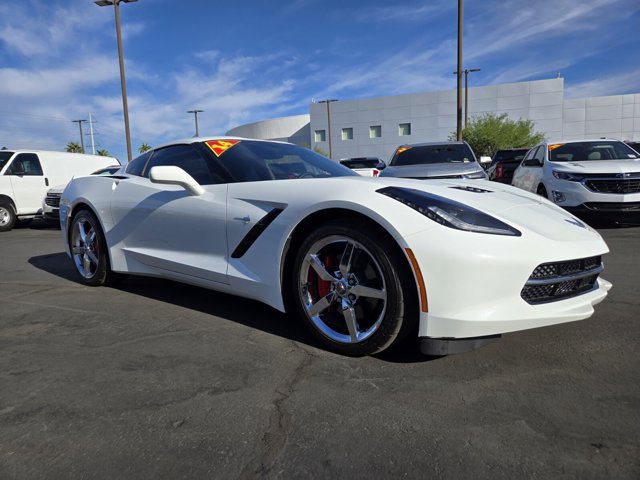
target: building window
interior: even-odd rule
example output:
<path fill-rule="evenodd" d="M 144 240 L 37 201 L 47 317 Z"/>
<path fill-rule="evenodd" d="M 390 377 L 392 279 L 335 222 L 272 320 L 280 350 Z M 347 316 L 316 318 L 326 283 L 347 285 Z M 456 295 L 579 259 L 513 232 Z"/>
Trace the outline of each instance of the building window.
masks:
<path fill-rule="evenodd" d="M 322 130 L 315 130 L 314 135 L 314 141 L 317 142 L 322 142 L 326 141 L 326 132 L 323 128 Z"/>
<path fill-rule="evenodd" d="M 411 123 L 403 123 L 399 124 L 399 136 L 406 136 L 411 135 Z"/>
<path fill-rule="evenodd" d="M 342 128 L 342 140 L 353 140 L 353 128 L 349 128 Z"/>
<path fill-rule="evenodd" d="M 380 138 L 381 136 L 381 127 L 380 125 L 376 125 L 374 126 L 370 126 L 369 137 L 372 138 Z"/>

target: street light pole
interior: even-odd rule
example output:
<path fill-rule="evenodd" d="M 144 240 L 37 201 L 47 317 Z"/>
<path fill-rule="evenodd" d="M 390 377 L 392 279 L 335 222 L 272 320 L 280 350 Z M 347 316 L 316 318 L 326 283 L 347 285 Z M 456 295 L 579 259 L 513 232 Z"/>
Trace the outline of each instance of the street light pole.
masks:
<path fill-rule="evenodd" d="M 330 158 L 332 158 L 332 151 L 331 128 L 331 124 L 330 107 L 330 103 L 338 101 L 337 99 L 329 99 L 325 100 L 322 100 L 317 103 L 326 103 L 327 112 L 328 134 L 329 157 Z"/>
<path fill-rule="evenodd" d="M 128 161 L 132 161 L 132 153 L 129 121 L 127 95 L 125 75 L 124 62 L 121 33 L 119 6 L 120 2 L 129 3 L 135 2 L 138 0 L 95 0 L 95 4 L 100 6 L 114 5 L 117 42 L 119 61 L 121 84 L 125 130 Z"/>
<path fill-rule="evenodd" d="M 81 146 L 81 153 L 85 153 L 84 143 L 83 139 L 82 122 L 86 122 L 87 121 L 83 119 L 81 120 L 72 120 L 73 123 L 78 123 L 79 127 L 80 136 Z"/>
<path fill-rule="evenodd" d="M 195 110 L 190 110 L 186 112 L 189 113 L 193 113 L 195 118 L 195 137 L 199 137 L 198 120 L 198 113 L 202 113 L 203 111 L 204 110 L 193 109 Z"/>
<path fill-rule="evenodd" d="M 457 57 L 457 71 L 456 69 L 457 78 L 457 140 L 462 141 L 462 90 L 461 85 L 463 62 L 463 0 L 458 0 L 458 34 Z"/>
<path fill-rule="evenodd" d="M 480 68 L 474 68 L 470 69 L 466 69 L 464 70 L 465 76 L 465 99 L 464 114 L 465 118 L 464 123 L 464 127 L 466 130 L 468 119 L 468 76 L 470 72 L 477 72 L 481 70 Z"/>

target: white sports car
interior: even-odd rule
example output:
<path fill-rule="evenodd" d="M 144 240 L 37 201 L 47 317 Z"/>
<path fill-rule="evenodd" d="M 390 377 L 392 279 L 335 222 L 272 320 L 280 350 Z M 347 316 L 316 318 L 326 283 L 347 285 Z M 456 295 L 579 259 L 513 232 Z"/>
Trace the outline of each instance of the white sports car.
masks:
<path fill-rule="evenodd" d="M 367 178 L 307 149 L 285 143 L 224 137 L 188 139 L 153 149 L 130 162 L 124 174 L 109 177 L 93 176 L 74 179 L 62 193 L 60 215 L 64 244 L 84 284 L 103 285 L 114 281 L 123 273 L 162 277 L 262 301 L 278 310 L 297 314 L 325 347 L 346 355 L 366 355 L 382 351 L 408 335 L 419 335 L 424 354 L 456 353 L 484 345 L 503 333 L 588 318 L 593 312 L 593 306 L 604 299 L 611 284 L 599 277 L 607 247 L 599 234 L 570 214 L 538 196 L 505 185 L 477 180 L 416 180 L 397 178 Z"/>

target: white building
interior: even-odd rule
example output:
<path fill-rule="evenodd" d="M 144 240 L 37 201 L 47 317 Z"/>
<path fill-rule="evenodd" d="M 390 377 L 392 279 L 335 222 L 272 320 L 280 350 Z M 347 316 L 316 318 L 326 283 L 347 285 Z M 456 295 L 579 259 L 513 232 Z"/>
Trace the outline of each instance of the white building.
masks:
<path fill-rule="evenodd" d="M 254 138 L 285 139 L 304 146 L 310 146 L 331 154 L 334 159 L 361 156 L 375 156 L 388 160 L 396 147 L 405 143 L 446 140 L 456 128 L 456 90 L 392 96 L 318 103 L 311 103 L 308 129 L 309 137 L 305 138 L 304 128 L 299 128 L 295 141 L 285 130 L 276 128 L 288 124 L 286 119 L 297 119 L 298 123 L 304 121 L 304 115 L 268 120 L 234 128 L 228 134 Z M 548 139 L 571 139 L 607 137 L 625 140 L 640 140 L 640 94 L 633 94 L 564 100 L 564 79 L 556 79 L 514 83 L 468 88 L 469 118 L 486 113 L 502 114 L 507 113 L 512 120 L 529 119 L 534 122 L 536 130 L 546 135 Z"/>

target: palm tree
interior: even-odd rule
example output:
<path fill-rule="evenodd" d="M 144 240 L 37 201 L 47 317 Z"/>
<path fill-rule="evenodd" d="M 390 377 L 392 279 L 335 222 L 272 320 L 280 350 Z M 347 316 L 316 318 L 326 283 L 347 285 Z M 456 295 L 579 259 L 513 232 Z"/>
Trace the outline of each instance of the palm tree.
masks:
<path fill-rule="evenodd" d="M 110 154 L 107 149 L 100 149 L 96 151 L 96 154 L 99 156 L 110 156 Z"/>
<path fill-rule="evenodd" d="M 144 141 L 138 149 L 138 152 L 141 154 L 151 149 L 152 147 L 148 144 L 145 142 Z"/>
<path fill-rule="evenodd" d="M 69 142 L 66 147 L 66 152 L 75 153 L 84 153 L 80 145 L 75 142 Z"/>

